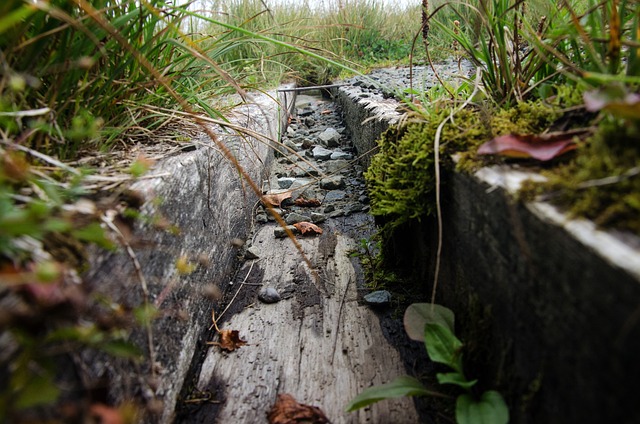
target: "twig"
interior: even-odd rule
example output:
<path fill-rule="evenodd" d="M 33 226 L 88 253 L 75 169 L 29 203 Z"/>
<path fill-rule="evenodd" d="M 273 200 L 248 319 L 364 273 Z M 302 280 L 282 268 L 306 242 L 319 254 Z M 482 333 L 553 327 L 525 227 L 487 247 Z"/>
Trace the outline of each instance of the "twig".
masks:
<path fill-rule="evenodd" d="M 340 305 L 336 322 L 335 336 L 333 345 L 332 354 L 330 365 L 333 365 L 336 350 L 337 346 L 337 342 L 339 335 L 339 330 L 341 318 L 342 313 L 345 301 L 349 288 L 352 279 L 350 275 L 342 298 Z"/>
<path fill-rule="evenodd" d="M 445 124 L 449 121 L 452 121 L 455 114 L 464 109 L 472 100 L 479 88 L 481 68 L 476 68 L 476 83 L 473 91 L 470 96 L 466 99 L 464 103 L 450 113 L 439 125 L 436 132 L 434 140 L 434 155 L 436 203 L 436 208 L 438 228 L 438 243 L 436 257 L 436 262 L 434 274 L 434 279 L 431 296 L 431 305 L 435 304 L 435 299 L 437 288 L 440 269 L 442 247 L 443 243 L 443 225 L 440 192 L 441 177 L 440 172 L 440 137 Z"/>
<path fill-rule="evenodd" d="M 113 222 L 113 220 L 104 215 L 103 215 L 100 220 L 107 225 L 118 237 L 125 248 L 133 264 L 143 292 L 143 303 L 145 306 L 149 305 L 149 295 L 147 283 L 140 264 L 135 253 L 123 234 Z M 154 344 L 153 332 L 151 326 L 150 320 L 145 320 L 145 325 L 147 333 L 147 339 L 152 376 L 156 377 L 156 358 Z"/>
<path fill-rule="evenodd" d="M 221 318 L 233 303 L 242 287 L 245 285 L 248 278 L 251 273 L 253 266 L 257 261 L 253 261 L 250 266 L 249 270 L 246 275 L 244 279 L 240 284 L 236 292 L 233 297 L 229 303 L 223 311 L 218 318 L 218 320 Z M 213 325 L 217 330 L 216 320 L 214 320 Z M 212 313 L 212 318 L 213 316 L 213 311 Z M 210 329 L 212 328 L 211 326 Z"/>

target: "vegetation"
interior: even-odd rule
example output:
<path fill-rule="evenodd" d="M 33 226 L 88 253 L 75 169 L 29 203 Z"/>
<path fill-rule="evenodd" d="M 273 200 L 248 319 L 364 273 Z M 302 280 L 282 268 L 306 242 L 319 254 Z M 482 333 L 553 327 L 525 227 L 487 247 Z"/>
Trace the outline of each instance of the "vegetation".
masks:
<path fill-rule="evenodd" d="M 473 391 L 479 380 L 469 380 L 465 375 L 463 368 L 463 344 L 455 335 L 453 311 L 439 304 L 411 304 L 405 313 L 404 320 L 405 330 L 411 339 L 424 342 L 429 357 L 433 362 L 447 366 L 451 372 L 437 374 L 438 383 L 454 385 L 465 391 L 456 398 L 455 416 L 457 424 L 506 424 L 509 420 L 509 413 L 505 401 L 498 392 L 491 390 L 480 393 Z M 427 387 L 413 377 L 402 376 L 387 384 L 366 389 L 346 406 L 348 411 L 356 410 L 385 399 L 403 396 L 423 396 L 448 397 Z"/>
<path fill-rule="evenodd" d="M 143 157 L 116 166 L 113 153 L 156 140 L 180 145 L 200 115 L 224 120 L 224 97 L 293 79 L 302 84 L 324 84 L 341 73 L 359 72 L 381 64 L 417 62 L 466 56 L 482 71 L 478 81 L 470 80 L 456 89 L 443 84 L 438 93 L 406 93 L 406 106 L 413 111 L 413 126 L 392 129 L 386 134 L 368 172 L 374 213 L 385 218 L 392 228 L 426 213 L 437 213 L 438 166 L 451 163 L 450 154 L 465 151 L 459 166 L 472 167 L 478 163 L 474 153 L 483 141 L 503 134 L 589 127 L 591 137 L 579 140 L 574 154 L 548 172 L 549 184 L 527 188 L 529 194 L 543 194 L 600 223 L 638 231 L 638 121 L 637 89 L 640 79 L 638 0 L 535 2 L 496 0 L 432 2 L 428 15 L 429 31 L 420 31 L 420 6 L 392 9 L 375 0 L 342 0 L 319 9 L 306 3 L 271 7 L 261 0 L 202 1 L 203 10 L 194 11 L 196 3 L 180 6 L 166 0 L 52 0 L 45 2 L 6 0 L 0 5 L 0 298 L 3 306 L 0 335 L 10 346 L 0 361 L 0 416 L 20 421 L 42 405 L 54 405 L 59 399 L 53 363 L 78 348 L 92 349 L 138 361 L 141 351 L 127 341 L 133 326 L 148 328 L 156 312 L 145 301 L 129 312 L 96 295 L 80 276 L 87 265 L 82 252 L 89 242 L 105 248 L 120 248 L 118 236 L 95 200 L 95 169 L 81 168 L 98 155 L 108 170 L 138 178 L 151 164 Z M 588 114 L 576 109 L 584 95 L 591 98 Z M 428 51 L 416 49 L 421 34 L 428 34 Z M 136 215 L 134 204 L 127 213 Z"/>

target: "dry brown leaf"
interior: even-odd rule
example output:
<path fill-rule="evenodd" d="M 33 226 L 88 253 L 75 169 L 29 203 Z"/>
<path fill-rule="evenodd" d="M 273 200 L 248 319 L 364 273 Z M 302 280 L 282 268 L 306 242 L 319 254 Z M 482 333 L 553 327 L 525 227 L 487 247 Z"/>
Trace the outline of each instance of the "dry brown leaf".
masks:
<path fill-rule="evenodd" d="M 322 234 L 323 230 L 316 225 L 309 222 L 302 221 L 304 222 L 295 223 L 294 226 L 303 236 L 306 235 L 311 235 Z"/>
<path fill-rule="evenodd" d="M 90 413 L 93 418 L 97 419 L 97 422 L 104 424 L 124 424 L 124 420 L 121 412 L 117 409 L 104 405 L 104 404 L 97 403 L 90 406 Z"/>
<path fill-rule="evenodd" d="M 268 194 L 262 196 L 262 202 L 265 206 L 270 205 L 274 207 L 280 207 L 282 202 L 292 196 L 291 192 L 285 192 L 283 193 Z"/>
<path fill-rule="evenodd" d="M 317 199 L 307 199 L 301 196 L 297 199 L 294 202 L 296 206 L 307 207 L 316 207 L 321 205 L 321 202 Z"/>
<path fill-rule="evenodd" d="M 547 161 L 552 159 L 569 151 L 576 149 L 577 146 L 573 138 L 574 133 L 557 133 L 552 136 L 548 135 L 532 135 L 510 134 L 499 136 L 481 145 L 478 150 L 478 155 L 498 155 L 516 158 L 533 158 L 542 161 Z"/>
<path fill-rule="evenodd" d="M 230 352 L 248 343 L 244 340 L 240 339 L 239 335 L 239 331 L 235 330 L 220 330 L 219 334 L 220 336 L 220 341 L 211 343 L 212 344 L 220 346 L 221 349 L 226 350 Z"/>
<path fill-rule="evenodd" d="M 300 424 L 304 423 L 311 424 L 328 424 L 330 422 L 320 408 L 298 403 L 290 394 L 279 394 L 275 403 L 267 415 L 268 424 Z"/>

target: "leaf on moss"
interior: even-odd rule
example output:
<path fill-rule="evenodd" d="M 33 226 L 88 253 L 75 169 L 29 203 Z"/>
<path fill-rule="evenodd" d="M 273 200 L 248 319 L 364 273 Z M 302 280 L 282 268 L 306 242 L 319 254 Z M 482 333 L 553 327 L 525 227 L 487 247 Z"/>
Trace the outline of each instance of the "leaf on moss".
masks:
<path fill-rule="evenodd" d="M 312 406 L 298 403 L 293 396 L 286 394 L 279 394 L 275 403 L 267 415 L 268 424 L 295 424 L 299 423 L 318 424 L 326 424 L 331 423 L 319 407 Z"/>
<path fill-rule="evenodd" d="M 622 86 L 613 85 L 584 93 L 583 97 L 586 109 L 591 112 L 598 112 L 603 110 L 609 112 L 616 117 L 630 119 L 640 119 L 640 94 L 630 92 Z"/>
<path fill-rule="evenodd" d="M 319 235 L 323 233 L 322 229 L 316 225 L 309 222 L 302 221 L 304 222 L 295 223 L 294 226 L 303 236 L 308 235 Z"/>
<path fill-rule="evenodd" d="M 278 193 L 263 195 L 261 200 L 264 205 L 267 206 L 269 205 L 273 207 L 280 207 L 282 202 L 287 199 L 291 198 L 292 195 L 291 192 L 284 192 L 282 193 Z"/>
<path fill-rule="evenodd" d="M 532 135 L 510 134 L 497 137 L 481 145 L 478 150 L 478 155 L 498 155 L 515 158 L 531 158 L 543 161 L 548 161 L 569 151 L 573 150 L 577 147 L 574 138 L 575 133 L 563 134 L 565 133 L 556 133 L 552 135 Z"/>
<path fill-rule="evenodd" d="M 247 344 L 245 340 L 240 339 L 239 331 L 235 330 L 219 330 L 219 342 L 208 342 L 207 344 L 219 346 L 222 349 L 231 352 L 238 348 Z"/>

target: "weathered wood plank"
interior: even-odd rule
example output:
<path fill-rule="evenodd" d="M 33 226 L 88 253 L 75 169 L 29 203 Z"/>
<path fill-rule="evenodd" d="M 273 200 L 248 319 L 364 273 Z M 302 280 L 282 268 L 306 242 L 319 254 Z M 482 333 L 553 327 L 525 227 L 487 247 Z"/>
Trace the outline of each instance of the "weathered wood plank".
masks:
<path fill-rule="evenodd" d="M 377 314 L 368 307 L 358 302 L 358 276 L 347 253 L 356 246 L 354 239 L 340 230 L 340 225 L 327 225 L 322 235 L 316 238 L 299 238 L 305 253 L 313 265 L 317 275 L 310 271 L 289 239 L 274 239 L 275 223 L 259 228 L 252 244 L 261 258 L 245 263 L 234 284 L 240 284 L 246 278 L 247 283 L 240 290 L 246 293 L 236 298 L 235 314 L 224 317 L 222 328 L 236 330 L 250 344 L 230 353 L 223 352 L 216 346 L 211 347 L 203 364 L 197 387 L 201 391 L 216 392 L 215 400 L 222 402 L 215 416 L 200 416 L 201 421 L 224 423 L 265 423 L 267 413 L 274 403 L 278 393 L 290 393 L 300 402 L 321 407 L 333 424 L 370 422 L 383 423 L 414 423 L 419 420 L 412 400 L 407 398 L 385 401 L 353 413 L 344 412 L 345 405 L 366 387 L 387 382 L 405 373 L 398 353 L 384 337 Z M 257 301 L 259 287 L 272 287 L 278 290 L 284 299 L 277 304 L 264 304 Z M 342 221 L 362 219 L 363 214 L 342 219 Z"/>

